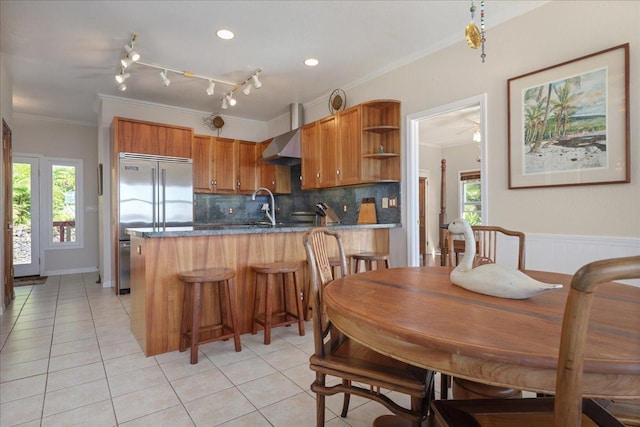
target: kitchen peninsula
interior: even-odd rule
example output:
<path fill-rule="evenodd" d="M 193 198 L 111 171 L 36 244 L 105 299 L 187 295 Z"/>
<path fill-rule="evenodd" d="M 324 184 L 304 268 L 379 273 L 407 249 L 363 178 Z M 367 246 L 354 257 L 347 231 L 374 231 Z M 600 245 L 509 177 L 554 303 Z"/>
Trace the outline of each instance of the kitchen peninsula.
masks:
<path fill-rule="evenodd" d="M 251 329 L 255 276 L 250 268 L 252 264 L 280 261 L 299 263 L 305 298 L 308 292 L 309 281 L 302 236 L 310 227 L 281 225 L 265 226 L 250 224 L 226 224 L 174 228 L 161 231 L 150 229 L 128 229 L 131 239 L 131 329 L 147 357 L 178 349 L 183 290 L 183 285 L 177 275 L 183 271 L 220 267 L 232 268 L 236 270 L 235 287 L 240 334 L 249 333 Z M 389 230 L 401 224 L 360 224 L 356 225 L 336 225 L 330 227 L 340 233 L 347 253 L 389 250 Z M 210 309 L 217 287 L 208 287 L 202 297 L 204 312 L 203 323 L 217 323 L 220 314 Z"/>

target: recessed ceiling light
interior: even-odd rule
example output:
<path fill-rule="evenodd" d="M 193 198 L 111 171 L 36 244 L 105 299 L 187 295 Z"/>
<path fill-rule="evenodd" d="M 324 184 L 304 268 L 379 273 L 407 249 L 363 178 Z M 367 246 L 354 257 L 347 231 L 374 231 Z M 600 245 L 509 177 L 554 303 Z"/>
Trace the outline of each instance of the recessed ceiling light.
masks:
<path fill-rule="evenodd" d="M 305 59 L 304 64 L 311 67 L 314 66 L 318 65 L 319 61 L 317 59 L 313 58 L 307 58 L 309 59 Z"/>
<path fill-rule="evenodd" d="M 217 36 L 222 39 L 227 40 L 233 39 L 235 36 L 235 35 L 232 31 L 224 29 L 222 29 L 217 31 Z"/>

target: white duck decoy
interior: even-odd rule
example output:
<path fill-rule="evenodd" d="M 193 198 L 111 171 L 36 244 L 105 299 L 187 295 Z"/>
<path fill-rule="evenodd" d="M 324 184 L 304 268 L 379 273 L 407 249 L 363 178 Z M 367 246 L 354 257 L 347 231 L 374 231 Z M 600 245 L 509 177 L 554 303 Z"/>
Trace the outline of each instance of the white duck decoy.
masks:
<path fill-rule="evenodd" d="M 515 299 L 524 299 L 549 290 L 562 288 L 562 284 L 550 284 L 538 281 L 528 276 L 519 270 L 514 268 L 498 264 L 485 264 L 472 268 L 476 252 L 476 248 L 473 230 L 467 222 L 461 219 L 457 219 L 449 224 L 448 229 L 451 234 L 463 234 L 465 239 L 465 250 L 463 258 L 455 269 L 450 274 L 451 282 L 461 287 L 471 291 L 497 297 Z"/>

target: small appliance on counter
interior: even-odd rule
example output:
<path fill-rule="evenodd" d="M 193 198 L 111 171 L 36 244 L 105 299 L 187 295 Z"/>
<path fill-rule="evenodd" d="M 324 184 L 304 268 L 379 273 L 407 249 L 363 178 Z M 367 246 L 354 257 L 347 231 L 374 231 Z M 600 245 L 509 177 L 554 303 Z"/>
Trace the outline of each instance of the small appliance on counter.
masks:
<path fill-rule="evenodd" d="M 315 211 L 316 215 L 320 218 L 319 225 L 326 225 L 337 224 L 341 222 L 339 218 L 333 209 L 329 207 L 326 203 L 322 202 L 318 202 L 315 207 Z"/>

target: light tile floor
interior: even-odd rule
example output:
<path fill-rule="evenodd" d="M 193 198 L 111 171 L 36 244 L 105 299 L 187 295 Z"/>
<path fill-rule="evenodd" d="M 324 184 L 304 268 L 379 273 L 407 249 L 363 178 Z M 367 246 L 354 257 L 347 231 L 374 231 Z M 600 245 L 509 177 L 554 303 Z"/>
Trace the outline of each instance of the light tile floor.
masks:
<path fill-rule="evenodd" d="M 234 352 L 233 340 L 201 345 L 198 365 L 189 365 L 189 352 L 172 352 L 153 357 L 145 357 L 129 329 L 129 296 L 114 296 L 112 289 L 96 284 L 97 274 L 50 276 L 44 285 L 17 287 L 15 299 L 0 318 L 0 426 L 127 426 L 179 427 L 188 426 L 260 427 L 265 426 L 302 427 L 315 425 L 315 396 L 309 388 L 314 376 L 307 363 L 313 349 L 311 322 L 306 324 L 307 335 L 300 338 L 295 327 L 279 327 L 272 330 L 272 344 L 264 346 L 262 333 L 242 335 L 242 352 Z M 375 418 L 389 412 L 380 404 L 352 396 L 348 417 L 343 419 L 336 415 L 341 411 L 342 395 L 327 398 L 326 426 L 370 427 Z"/>

